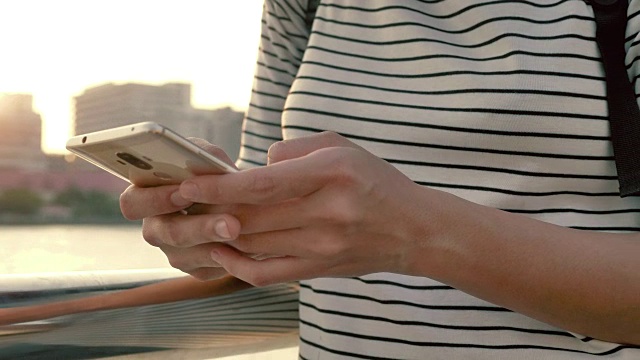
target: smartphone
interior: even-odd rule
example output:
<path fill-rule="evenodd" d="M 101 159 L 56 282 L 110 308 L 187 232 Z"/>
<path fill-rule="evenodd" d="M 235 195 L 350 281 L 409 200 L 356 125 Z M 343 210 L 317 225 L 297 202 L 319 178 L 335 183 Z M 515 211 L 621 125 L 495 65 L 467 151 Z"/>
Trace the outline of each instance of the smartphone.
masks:
<path fill-rule="evenodd" d="M 124 126 L 75 136 L 69 139 L 66 144 L 67 149 L 81 158 L 137 186 L 144 187 L 177 184 L 193 176 L 208 174 L 222 174 L 236 171 L 236 169 L 222 160 L 208 153 L 190 141 L 171 130 L 155 122 L 142 122 Z"/>

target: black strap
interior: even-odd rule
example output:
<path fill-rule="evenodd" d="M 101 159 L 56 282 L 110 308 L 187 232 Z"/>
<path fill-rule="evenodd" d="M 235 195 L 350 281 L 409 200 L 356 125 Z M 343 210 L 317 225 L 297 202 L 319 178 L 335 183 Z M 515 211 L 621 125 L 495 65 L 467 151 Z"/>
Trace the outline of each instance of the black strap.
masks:
<path fill-rule="evenodd" d="M 606 79 L 606 87 L 611 137 L 619 182 L 620 196 L 624 197 L 640 192 L 640 110 L 636 101 L 636 96 L 627 74 L 625 62 L 625 35 L 627 19 L 627 0 L 588 0 L 594 10 L 597 28 L 596 33 L 596 40 L 601 53 Z"/>

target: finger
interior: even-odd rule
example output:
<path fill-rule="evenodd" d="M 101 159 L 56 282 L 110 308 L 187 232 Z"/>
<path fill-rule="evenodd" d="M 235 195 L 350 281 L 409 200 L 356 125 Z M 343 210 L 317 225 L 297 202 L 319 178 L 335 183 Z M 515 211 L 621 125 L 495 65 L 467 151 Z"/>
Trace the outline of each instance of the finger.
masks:
<path fill-rule="evenodd" d="M 232 204 L 218 205 L 203 204 L 199 203 L 195 203 L 186 209 L 182 212 L 190 215 L 195 214 L 235 214 L 239 205 Z"/>
<path fill-rule="evenodd" d="M 215 250 L 223 245 L 219 243 L 209 243 L 195 246 L 188 248 L 177 248 L 164 245 L 160 247 L 172 267 L 188 273 L 200 268 L 217 268 L 221 267 L 220 264 L 213 260 L 210 255 L 211 251 Z"/>
<path fill-rule="evenodd" d="M 229 241 L 226 244 L 244 253 L 251 254 L 267 254 L 281 256 L 309 257 L 310 251 L 308 247 L 310 242 L 314 242 L 314 240 L 309 238 L 308 234 L 305 230 L 299 229 L 292 229 L 290 230 L 276 231 L 243 235 L 239 236 L 236 240 Z M 314 243 L 312 246 L 319 245 Z"/>
<path fill-rule="evenodd" d="M 221 264 L 224 269 L 230 274 L 256 287 L 265 286 L 273 284 L 313 278 L 318 273 L 317 266 L 310 260 L 293 257 L 285 257 L 271 258 L 263 260 L 258 260 L 242 255 L 240 252 L 228 247 L 213 250 L 211 255 L 214 260 Z"/>
<path fill-rule="evenodd" d="M 131 185 L 120 196 L 120 205 L 121 211 L 125 218 L 132 220 L 136 220 L 151 216 L 173 213 L 191 206 L 194 203 L 184 198 L 180 194 L 178 185 L 172 185 L 144 188 L 138 187 Z"/>
<path fill-rule="evenodd" d="M 204 267 L 206 268 L 201 268 L 186 272 L 190 275 L 199 280 L 204 281 L 217 279 L 222 277 L 228 275 L 228 273 L 225 269 L 221 267 L 217 268 L 210 268 Z"/>
<path fill-rule="evenodd" d="M 184 215 L 177 214 L 173 214 L 146 218 L 143 221 L 142 233 L 145 240 L 150 244 L 154 246 L 168 246 L 180 248 L 185 248 L 207 243 L 228 241 L 237 238 L 240 232 L 240 222 L 233 216 L 225 214 Z"/>
<path fill-rule="evenodd" d="M 307 225 L 312 221 L 311 216 L 316 210 L 310 208 L 309 202 L 303 200 L 308 198 L 297 198 L 273 204 L 256 205 L 250 204 L 238 205 L 231 213 L 239 220 L 242 225 L 240 230 L 240 234 L 249 234 L 267 232 L 291 229 L 303 227 Z"/>
<path fill-rule="evenodd" d="M 223 149 L 201 138 L 189 137 L 188 140 L 195 144 L 207 152 L 222 160 L 226 163 L 232 166 L 237 169 L 233 161 L 229 157 Z"/>
<path fill-rule="evenodd" d="M 271 145 L 268 151 L 268 164 L 273 164 L 285 160 L 301 157 L 323 148 L 334 147 L 348 147 L 361 148 L 347 139 L 333 132 L 327 131 L 303 137 L 285 140 L 277 142 Z"/>
<path fill-rule="evenodd" d="M 196 202 L 211 204 L 232 204 L 236 203 L 259 204 L 278 202 L 308 195 L 316 191 L 341 175 L 337 173 L 345 168 L 340 163 L 347 161 L 351 151 L 361 151 L 345 148 L 326 148 L 314 152 L 306 156 L 276 163 L 272 165 L 224 175 L 208 175 L 196 177 L 185 181 L 180 185 L 180 194 L 186 199 Z"/>

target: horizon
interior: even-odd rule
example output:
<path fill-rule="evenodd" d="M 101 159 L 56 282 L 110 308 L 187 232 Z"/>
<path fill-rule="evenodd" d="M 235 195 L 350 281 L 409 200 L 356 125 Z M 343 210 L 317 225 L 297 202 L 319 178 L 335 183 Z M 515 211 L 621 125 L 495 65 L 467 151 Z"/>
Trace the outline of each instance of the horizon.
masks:
<path fill-rule="evenodd" d="M 26 0 L 5 5 L 0 24 L 0 34 L 18 34 L 10 38 L 2 45 L 4 53 L 19 55 L 6 58 L 0 69 L 0 94 L 31 94 L 34 100 L 33 110 L 42 117 L 42 150 L 48 154 L 65 154 L 64 144 L 72 134 L 73 126 L 72 98 L 91 88 L 108 83 L 136 83 L 159 85 L 170 82 L 190 83 L 192 87 L 191 103 L 194 108 L 210 109 L 229 107 L 242 112 L 248 106 L 258 46 L 262 0 L 253 0 L 238 2 L 209 2 L 205 0 L 166 1 L 140 0 L 132 3 L 122 0 L 84 2 L 80 0 L 63 0 L 52 3 L 45 0 Z"/>

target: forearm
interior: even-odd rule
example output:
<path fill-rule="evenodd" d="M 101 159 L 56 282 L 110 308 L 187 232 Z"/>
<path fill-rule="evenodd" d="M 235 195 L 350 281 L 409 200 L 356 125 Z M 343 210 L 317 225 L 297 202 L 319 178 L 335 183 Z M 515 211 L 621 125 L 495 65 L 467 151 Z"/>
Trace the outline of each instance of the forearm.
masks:
<path fill-rule="evenodd" d="M 201 281 L 189 276 L 156 283 L 122 291 L 70 300 L 23 307 L 0 309 L 0 325 L 4 325 L 38 320 L 77 313 L 166 303 L 184 300 L 203 298 L 222 295 L 245 289 L 252 286 L 236 278 L 229 276 L 210 281 Z"/>
<path fill-rule="evenodd" d="M 636 235 L 593 232 L 566 228 L 470 203 L 444 193 L 447 205 L 437 225 L 444 236 L 437 236 L 421 245 L 411 256 L 409 273 L 431 277 L 478 297 L 564 329 L 603 340 L 622 343 L 640 344 L 640 240 Z"/>

